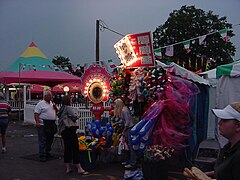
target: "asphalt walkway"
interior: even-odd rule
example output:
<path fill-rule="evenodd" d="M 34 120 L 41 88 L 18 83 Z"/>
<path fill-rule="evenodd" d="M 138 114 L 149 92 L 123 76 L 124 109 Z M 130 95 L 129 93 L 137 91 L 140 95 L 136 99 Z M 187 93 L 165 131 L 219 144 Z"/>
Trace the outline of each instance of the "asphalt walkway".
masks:
<path fill-rule="evenodd" d="M 91 171 L 89 175 L 84 176 L 77 174 L 76 169 L 71 174 L 67 175 L 65 173 L 65 165 L 62 158 L 61 146 L 60 142 L 56 140 L 53 147 L 54 158 L 46 162 L 39 162 L 37 158 L 38 147 L 37 138 L 37 131 L 33 125 L 24 126 L 22 121 L 10 121 L 7 136 L 7 153 L 3 154 L 0 154 L 0 180 L 75 180 L 79 179 L 98 180 L 112 180 L 123 179 L 124 172 L 124 168 L 120 164 L 120 162 L 102 163 L 97 163 L 95 168 Z"/>

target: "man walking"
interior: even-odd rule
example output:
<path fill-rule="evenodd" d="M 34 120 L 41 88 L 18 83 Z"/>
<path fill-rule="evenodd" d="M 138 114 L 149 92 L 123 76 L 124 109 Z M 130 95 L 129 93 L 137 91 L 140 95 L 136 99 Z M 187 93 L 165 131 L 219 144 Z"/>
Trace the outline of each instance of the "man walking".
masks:
<path fill-rule="evenodd" d="M 45 93 L 43 94 L 44 98 L 36 105 L 34 112 L 34 116 L 38 133 L 39 153 L 40 161 L 45 162 L 47 159 L 52 157 L 50 153 L 52 144 L 53 143 L 54 135 L 57 131 L 57 127 L 55 123 L 56 117 L 56 113 L 58 110 L 57 106 L 51 101 L 52 97 L 52 92 L 48 90 L 43 92 Z"/>

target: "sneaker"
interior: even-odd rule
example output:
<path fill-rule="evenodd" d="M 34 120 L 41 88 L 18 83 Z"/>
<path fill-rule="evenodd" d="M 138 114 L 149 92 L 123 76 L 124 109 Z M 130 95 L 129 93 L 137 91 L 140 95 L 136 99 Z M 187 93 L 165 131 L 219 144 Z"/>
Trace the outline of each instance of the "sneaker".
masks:
<path fill-rule="evenodd" d="M 130 164 L 126 164 L 128 165 L 123 166 L 128 169 L 128 168 L 131 169 L 129 168 L 133 168 L 135 167 Z"/>
<path fill-rule="evenodd" d="M 6 147 L 2 147 L 2 153 L 6 153 L 7 152 Z"/>
<path fill-rule="evenodd" d="M 125 165 L 129 164 L 126 162 L 122 162 L 121 164 L 125 166 Z"/>

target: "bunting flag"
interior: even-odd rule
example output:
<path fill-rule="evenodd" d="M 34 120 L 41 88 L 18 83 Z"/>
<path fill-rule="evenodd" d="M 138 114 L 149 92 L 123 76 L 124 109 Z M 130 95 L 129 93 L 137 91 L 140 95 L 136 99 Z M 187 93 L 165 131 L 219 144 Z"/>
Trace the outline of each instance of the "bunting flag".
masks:
<path fill-rule="evenodd" d="M 73 72 L 74 70 L 74 73 L 77 69 L 75 65 L 73 64 L 71 64 Z"/>
<path fill-rule="evenodd" d="M 80 70 L 81 69 L 80 64 L 77 64 L 77 70 Z"/>
<path fill-rule="evenodd" d="M 190 51 L 189 46 L 190 48 L 190 40 L 186 40 L 188 41 L 184 41 L 183 44 L 185 49 L 188 54 Z"/>
<path fill-rule="evenodd" d="M 159 49 L 155 49 L 154 52 L 156 58 L 161 59 L 162 59 L 162 57 L 161 48 L 157 48 Z"/>
<path fill-rule="evenodd" d="M 89 65 L 87 64 L 89 63 L 85 63 L 84 66 L 84 71 L 87 70 Z"/>
<path fill-rule="evenodd" d="M 52 69 L 54 68 L 50 65 L 47 66 L 51 69 Z"/>
<path fill-rule="evenodd" d="M 189 65 L 188 66 L 190 69 L 192 66 L 191 65 L 191 61 L 189 57 L 188 62 Z"/>
<path fill-rule="evenodd" d="M 227 31 L 226 27 L 225 29 L 219 30 L 218 32 L 221 36 L 224 41 L 227 42 L 228 40 Z"/>
<path fill-rule="evenodd" d="M 205 40 L 207 35 L 202 35 L 204 36 L 200 36 L 199 39 L 199 45 L 201 45 L 205 44 Z"/>
<path fill-rule="evenodd" d="M 19 70 L 21 71 L 25 69 L 25 64 L 20 63 L 19 66 Z"/>
<path fill-rule="evenodd" d="M 174 50 L 173 45 L 168 46 L 166 48 L 165 55 L 168 56 L 173 56 L 173 54 Z"/>
<path fill-rule="evenodd" d="M 36 66 L 35 65 L 31 65 L 33 66 L 33 70 L 36 71 Z"/>
<path fill-rule="evenodd" d="M 116 66 L 115 64 L 114 64 L 112 59 L 109 59 L 108 61 L 109 65 L 112 69 L 117 67 Z"/>
<path fill-rule="evenodd" d="M 108 67 L 105 61 L 100 61 L 101 66 L 103 66 L 107 71 L 108 69 Z"/>

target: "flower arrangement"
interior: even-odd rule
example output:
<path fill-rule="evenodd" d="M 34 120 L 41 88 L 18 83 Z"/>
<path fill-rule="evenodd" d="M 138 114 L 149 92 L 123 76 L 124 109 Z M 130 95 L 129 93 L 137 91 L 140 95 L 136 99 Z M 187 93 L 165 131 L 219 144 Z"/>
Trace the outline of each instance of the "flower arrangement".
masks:
<path fill-rule="evenodd" d="M 172 156 L 175 151 L 175 149 L 174 148 L 158 145 L 151 145 L 153 146 L 149 146 L 145 148 L 144 153 L 144 161 L 148 161 L 157 162 L 169 159 Z"/>

